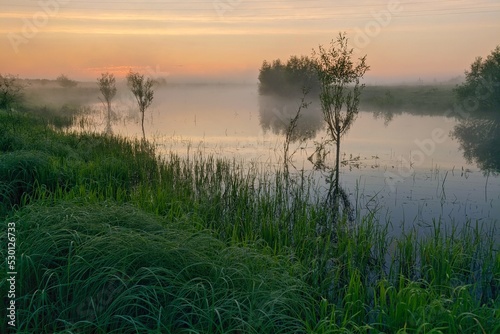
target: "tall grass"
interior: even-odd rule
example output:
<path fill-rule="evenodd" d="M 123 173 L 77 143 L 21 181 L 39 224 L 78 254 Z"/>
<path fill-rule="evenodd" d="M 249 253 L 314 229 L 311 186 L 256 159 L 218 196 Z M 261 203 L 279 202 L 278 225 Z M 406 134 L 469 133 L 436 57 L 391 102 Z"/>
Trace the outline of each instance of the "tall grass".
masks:
<path fill-rule="evenodd" d="M 0 112 L 0 204 L 5 221 L 18 221 L 19 237 L 19 332 L 108 332 L 291 333 L 386 332 L 436 333 L 441 332 L 492 333 L 500 330 L 499 294 L 500 260 L 496 226 L 486 229 L 472 221 L 462 229 L 451 228 L 437 219 L 428 231 L 409 230 L 400 236 L 389 236 L 388 226 L 379 224 L 374 215 L 359 218 L 355 226 L 345 218 L 336 219 L 333 212 L 315 192 L 314 181 L 301 174 L 289 180 L 286 174 L 196 153 L 183 160 L 175 155 L 158 157 L 152 144 L 110 136 L 56 132 L 46 123 L 22 116 L 8 117 Z M 7 288 L 5 278 L 0 276 L 0 290 L 4 297 Z M 6 239 L 5 228 L 1 232 L 2 245 Z"/>
<path fill-rule="evenodd" d="M 312 305 L 311 288 L 288 273 L 286 261 L 260 254 L 254 250 L 236 247 L 228 247 L 205 231 L 196 232 L 181 221 L 174 223 L 142 212 L 129 206 L 112 203 L 91 204 L 76 201 L 54 205 L 29 205 L 13 218 L 19 222 L 19 270 L 18 287 L 24 293 L 18 300 L 19 330 L 29 332 L 53 332 L 81 330 L 88 332 L 119 333 L 156 330 L 160 332 L 201 332 L 287 333 L 301 328 L 301 317 Z"/>

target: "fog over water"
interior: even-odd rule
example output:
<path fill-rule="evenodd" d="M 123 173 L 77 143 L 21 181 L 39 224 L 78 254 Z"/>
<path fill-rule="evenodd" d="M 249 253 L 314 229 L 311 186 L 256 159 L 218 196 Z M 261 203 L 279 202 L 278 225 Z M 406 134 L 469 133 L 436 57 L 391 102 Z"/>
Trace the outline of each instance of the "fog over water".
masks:
<path fill-rule="evenodd" d="M 342 163 L 340 181 L 361 216 L 374 212 L 381 222 L 390 221 L 394 230 L 425 227 L 436 221 L 463 223 L 469 219 L 477 220 L 487 228 L 497 225 L 500 215 L 500 179 L 497 175 L 500 168 L 495 146 L 498 141 L 498 120 L 462 120 L 458 117 L 416 115 L 403 112 L 396 113 L 389 122 L 364 106 L 351 129 L 343 139 L 341 146 Z M 151 107 L 146 113 L 146 135 L 157 144 L 163 155 L 171 151 L 183 156 L 196 152 L 256 164 L 271 172 L 281 168 L 283 153 L 284 129 L 300 105 L 301 97 L 281 98 L 259 95 L 257 84 L 236 85 L 173 85 L 158 87 Z M 316 100 L 306 95 L 307 108 L 303 109 L 291 150 L 295 152 L 291 172 L 298 174 L 302 169 L 313 179 L 319 192 L 327 191 L 323 173 L 313 170 L 311 159 L 315 150 L 314 142 L 325 136 L 321 111 Z M 140 138 L 141 130 L 137 108 L 133 97 L 125 93 L 117 97 L 113 106 L 118 118 L 113 127 L 114 134 Z M 484 134 L 489 124 L 490 148 L 485 147 Z M 102 131 L 97 121 L 94 130 Z M 330 156 L 333 160 L 335 149 L 332 147 Z M 98 103 L 93 108 L 102 108 Z"/>

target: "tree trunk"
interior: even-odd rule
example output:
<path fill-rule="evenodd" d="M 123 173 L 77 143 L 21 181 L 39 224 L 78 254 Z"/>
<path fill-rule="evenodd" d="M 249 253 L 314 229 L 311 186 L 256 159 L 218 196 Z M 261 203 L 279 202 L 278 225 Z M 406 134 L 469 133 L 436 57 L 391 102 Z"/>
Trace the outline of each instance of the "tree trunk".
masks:
<path fill-rule="evenodd" d="M 111 134 L 111 105 L 110 101 L 107 101 L 107 107 L 108 111 L 107 116 L 106 133 L 109 134 Z"/>
<path fill-rule="evenodd" d="M 144 116 L 145 112 L 143 110 L 141 113 L 142 118 L 141 119 L 141 123 L 143 136 L 143 140 L 146 140 L 145 136 L 144 123 Z"/>
<path fill-rule="evenodd" d="M 336 150 L 336 161 L 335 180 L 335 192 L 338 197 L 339 194 L 339 179 L 340 159 L 340 131 L 337 131 Z"/>
<path fill-rule="evenodd" d="M 334 207 L 334 214 L 335 220 L 338 220 L 340 216 L 340 196 L 339 181 L 340 159 L 340 131 L 336 131 L 336 139 L 337 137 L 336 144 L 336 153 L 335 170 L 335 174 L 334 189 L 333 193 Z"/>

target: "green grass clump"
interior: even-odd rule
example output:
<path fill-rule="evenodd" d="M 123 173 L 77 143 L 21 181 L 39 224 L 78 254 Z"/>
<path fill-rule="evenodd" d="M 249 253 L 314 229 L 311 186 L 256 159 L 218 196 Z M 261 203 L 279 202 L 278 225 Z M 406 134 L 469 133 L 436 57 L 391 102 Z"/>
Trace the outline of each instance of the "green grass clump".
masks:
<path fill-rule="evenodd" d="M 31 205 L 18 212 L 13 219 L 18 222 L 18 289 L 23 292 L 18 301 L 19 331 L 24 332 L 47 332 L 78 331 L 108 333 L 122 333 L 140 331 L 216 333 L 230 332 L 259 333 L 287 333 L 302 329 L 301 318 L 312 305 L 311 290 L 306 284 L 288 273 L 286 262 L 277 258 L 263 255 L 249 248 L 228 247 L 205 231 L 201 232 L 185 229 L 189 224 L 173 223 L 159 217 L 146 214 L 130 206 L 107 203 L 87 205 L 80 203 L 62 203 L 54 206 Z"/>
<path fill-rule="evenodd" d="M 0 184 L 0 192 L 6 201 L 14 204 L 19 204 L 21 196 L 26 193 L 28 194 L 32 192 L 36 182 L 51 183 L 51 176 L 49 156 L 42 152 L 34 151 L 16 151 L 18 152 L 3 154 L 0 158 L 0 179 L 3 181 Z"/>
<path fill-rule="evenodd" d="M 31 199 L 49 198 L 53 200 L 82 196 L 93 197 L 97 200 L 111 199 L 126 200 L 134 188 L 139 184 L 148 184 L 157 178 L 158 163 L 150 143 L 130 142 L 122 138 L 108 137 L 90 133 L 82 134 L 56 132 L 45 121 L 21 114 L 10 117 L 0 113 L 0 180 L 0 214 L 5 214 L 12 208 L 18 207 L 24 199 L 26 204 Z"/>

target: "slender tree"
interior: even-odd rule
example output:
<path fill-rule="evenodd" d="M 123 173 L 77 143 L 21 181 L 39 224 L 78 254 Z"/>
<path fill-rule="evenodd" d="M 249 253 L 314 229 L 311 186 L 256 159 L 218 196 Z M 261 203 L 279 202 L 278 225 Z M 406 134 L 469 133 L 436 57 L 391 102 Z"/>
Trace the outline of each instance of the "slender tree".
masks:
<path fill-rule="evenodd" d="M 329 137 L 328 142 L 336 144 L 336 151 L 334 189 L 334 193 L 337 204 L 340 193 L 339 180 L 340 158 L 340 150 L 341 138 L 351 127 L 358 113 L 359 97 L 365 84 L 360 84 L 360 80 L 369 68 L 366 64 L 366 55 L 358 59 L 357 65 L 353 61 L 353 49 L 348 47 L 348 39 L 344 33 L 340 33 L 336 40 L 332 40 L 329 49 L 319 46 L 319 51 L 313 51 L 313 58 L 315 61 L 320 83 L 320 100 L 324 119 L 326 123 L 326 127 Z"/>
<path fill-rule="evenodd" d="M 107 72 L 101 74 L 101 78 L 98 78 L 97 81 L 101 94 L 102 93 L 104 101 L 100 98 L 102 103 L 107 105 L 107 116 L 106 133 L 110 134 L 112 130 L 111 129 L 111 122 L 112 114 L 111 103 L 117 92 L 116 85 L 116 80 L 113 74 Z"/>
<path fill-rule="evenodd" d="M 130 71 L 127 77 L 127 81 L 130 89 L 135 97 L 138 104 L 141 115 L 141 124 L 142 128 L 143 138 L 145 141 L 144 118 L 145 112 L 147 108 L 151 105 L 153 98 L 154 94 L 153 87 L 153 80 L 149 78 L 145 79 L 144 75 L 138 74 L 140 73 Z"/>

